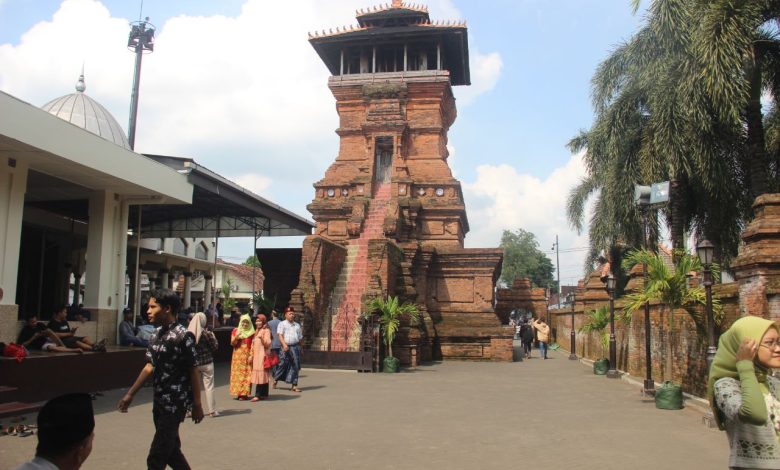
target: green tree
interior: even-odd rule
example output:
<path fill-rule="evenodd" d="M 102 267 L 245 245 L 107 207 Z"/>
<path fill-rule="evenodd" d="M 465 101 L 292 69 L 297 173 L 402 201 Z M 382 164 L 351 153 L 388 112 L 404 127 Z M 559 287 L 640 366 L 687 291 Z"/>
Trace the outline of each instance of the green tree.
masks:
<path fill-rule="evenodd" d="M 224 312 L 231 312 L 233 308 L 236 304 L 236 300 L 230 297 L 232 292 L 231 286 L 233 285 L 234 281 L 232 278 L 226 275 L 221 288 L 218 289 L 219 293 L 221 293 L 222 301 L 223 308 Z"/>
<path fill-rule="evenodd" d="M 647 282 L 642 291 L 633 293 L 625 296 L 627 303 L 625 309 L 626 315 L 631 315 L 636 311 L 643 308 L 646 302 L 660 302 L 666 306 L 668 318 L 668 324 L 665 356 L 666 360 L 665 377 L 671 377 L 672 371 L 672 361 L 671 338 L 673 328 L 674 310 L 684 309 L 690 316 L 694 322 L 699 338 L 705 338 L 707 329 L 706 318 L 698 307 L 706 304 L 706 295 L 704 286 L 690 287 L 688 275 L 692 272 L 701 272 L 702 268 L 699 258 L 686 253 L 679 253 L 675 267 L 670 267 L 662 256 L 645 250 L 636 250 L 629 253 L 624 259 L 622 268 L 629 271 L 635 264 L 645 264 L 647 268 Z M 713 307 L 716 325 L 720 325 L 722 317 L 722 309 L 718 298 L 713 298 Z M 719 278 L 719 269 L 718 265 L 713 265 L 713 278 Z"/>
<path fill-rule="evenodd" d="M 246 261 L 242 265 L 253 267 L 262 268 L 260 261 L 257 257 L 256 255 L 251 255 L 253 256 L 248 257 Z"/>
<path fill-rule="evenodd" d="M 538 287 L 558 288 L 553 276 L 554 270 L 552 262 L 544 253 L 539 250 L 539 245 L 534 234 L 523 229 L 518 229 L 514 232 L 505 230 L 502 235 L 500 246 L 504 252 L 503 266 L 500 279 L 504 284 L 512 286 L 514 279 L 529 278 L 533 284 Z"/>

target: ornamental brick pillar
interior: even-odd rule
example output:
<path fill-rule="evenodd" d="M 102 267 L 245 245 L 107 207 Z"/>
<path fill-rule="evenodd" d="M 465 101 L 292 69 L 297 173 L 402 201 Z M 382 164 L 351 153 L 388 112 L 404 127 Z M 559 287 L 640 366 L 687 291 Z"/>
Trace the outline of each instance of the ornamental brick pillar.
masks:
<path fill-rule="evenodd" d="M 739 288 L 739 303 L 741 316 L 753 315 L 775 320 L 780 319 L 780 252 L 780 194 L 765 194 L 757 197 L 753 204 L 755 217 L 743 232 L 741 236 L 744 244 L 740 247 L 738 255 L 732 265 Z"/>

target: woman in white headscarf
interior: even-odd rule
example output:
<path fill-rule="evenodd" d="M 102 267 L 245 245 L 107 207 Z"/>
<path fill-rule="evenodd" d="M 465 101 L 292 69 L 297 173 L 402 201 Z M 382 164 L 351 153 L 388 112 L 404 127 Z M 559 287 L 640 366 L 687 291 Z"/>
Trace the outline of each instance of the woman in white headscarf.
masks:
<path fill-rule="evenodd" d="M 193 317 L 189 324 L 188 329 L 195 337 L 197 358 L 197 366 L 201 379 L 200 383 L 201 391 L 205 393 L 207 413 L 213 417 L 220 416 L 216 407 L 216 403 L 214 391 L 214 360 L 213 355 L 218 349 L 218 343 L 212 331 L 206 329 L 207 319 L 203 312 L 198 312 Z"/>

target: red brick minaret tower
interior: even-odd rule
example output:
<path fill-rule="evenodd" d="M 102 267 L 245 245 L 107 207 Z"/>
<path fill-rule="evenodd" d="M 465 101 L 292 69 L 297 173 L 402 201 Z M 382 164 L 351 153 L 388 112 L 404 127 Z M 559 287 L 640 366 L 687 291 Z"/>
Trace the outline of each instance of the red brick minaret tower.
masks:
<path fill-rule="evenodd" d="M 460 183 L 453 176 L 448 165 L 447 134 L 457 115 L 451 86 L 470 85 L 467 30 L 463 22 L 431 22 L 426 8 L 397 2 L 357 13 L 357 25 L 310 34 L 310 42 L 332 74 L 329 83 L 340 119 L 338 156 L 315 186 L 315 198 L 308 207 L 316 223 L 316 234 L 306 241 L 300 287 L 301 302 L 313 312 L 312 348 L 337 350 L 353 350 L 359 347 L 359 326 L 356 321 L 367 298 L 377 295 L 398 295 L 421 304 L 426 311 L 440 316 L 436 284 L 428 286 L 437 252 L 457 252 L 468 259 L 473 250 L 463 250 L 464 238 L 469 229 Z M 482 277 L 492 278 L 501 255 L 481 253 L 492 269 Z M 338 274 L 316 264 L 327 253 L 334 257 L 326 268 L 341 264 Z M 336 246 L 344 247 L 343 262 L 337 262 L 342 256 Z M 492 300 L 492 284 L 485 295 Z M 473 302 L 473 291 L 464 295 Z M 454 300 L 462 294 L 451 293 Z"/>

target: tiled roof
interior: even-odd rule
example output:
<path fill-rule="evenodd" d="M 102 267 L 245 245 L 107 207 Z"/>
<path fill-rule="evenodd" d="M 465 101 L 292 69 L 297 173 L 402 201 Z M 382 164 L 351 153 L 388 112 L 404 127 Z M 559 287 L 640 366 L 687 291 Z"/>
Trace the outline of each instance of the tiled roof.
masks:
<path fill-rule="evenodd" d="M 410 10 L 422 13 L 428 13 L 428 9 L 427 6 L 418 4 L 411 4 L 401 1 L 393 1 L 392 4 L 384 4 L 376 5 L 373 7 L 356 10 L 356 16 L 358 17 L 366 15 L 399 8 Z"/>
<path fill-rule="evenodd" d="M 228 275 L 232 277 L 239 278 L 250 285 L 252 284 L 253 272 L 253 267 L 242 264 L 229 263 L 219 258 L 218 262 L 226 267 L 228 272 Z M 262 291 L 263 287 L 264 275 L 262 270 L 259 266 L 255 272 L 255 291 Z"/>
<path fill-rule="evenodd" d="M 373 28 L 350 25 L 348 26 L 338 27 L 325 30 L 310 32 L 308 34 L 309 39 L 315 39 L 338 36 L 357 32 L 366 31 Z M 466 21 L 447 20 L 449 21 L 432 21 L 413 23 L 411 26 L 430 28 L 466 28 L 467 24 Z"/>

